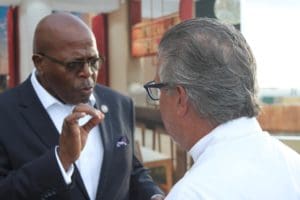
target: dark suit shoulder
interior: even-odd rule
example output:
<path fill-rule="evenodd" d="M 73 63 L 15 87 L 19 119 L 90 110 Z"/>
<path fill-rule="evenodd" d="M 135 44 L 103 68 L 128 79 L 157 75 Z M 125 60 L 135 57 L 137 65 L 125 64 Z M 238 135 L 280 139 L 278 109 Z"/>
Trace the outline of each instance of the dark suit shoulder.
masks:
<path fill-rule="evenodd" d="M 26 80 L 26 81 L 15 87 L 11 89 L 9 89 L 0 94 L 0 106 L 3 107 L 11 105 L 14 105 L 18 103 L 22 97 L 21 93 L 22 91 L 25 92 L 25 91 L 27 92 L 31 91 L 29 90 L 30 86 L 32 89 L 32 86 L 29 79 Z"/>
<path fill-rule="evenodd" d="M 16 88 L 9 89 L 0 94 L 0 106 L 1 106 L 14 103 L 19 97 L 19 92 L 18 92 L 22 86 L 20 85 L 18 86 L 14 87 Z"/>

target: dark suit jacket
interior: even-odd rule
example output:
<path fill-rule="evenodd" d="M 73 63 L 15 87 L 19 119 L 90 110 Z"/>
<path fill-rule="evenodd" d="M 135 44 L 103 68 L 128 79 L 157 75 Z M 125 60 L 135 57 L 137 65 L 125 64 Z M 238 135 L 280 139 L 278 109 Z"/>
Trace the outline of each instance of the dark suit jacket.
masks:
<path fill-rule="evenodd" d="M 0 95 L 0 200 L 18 200 L 22 199 L 33 200 L 37 199 L 74 200 L 85 200 L 89 199 L 82 180 L 76 167 L 72 179 L 72 184 L 66 186 L 56 160 L 54 148 L 58 144 L 59 134 L 47 113 L 38 98 L 33 88 L 29 77 L 23 84 Z M 132 101 L 127 97 L 121 95 L 103 86 L 97 85 L 94 91 L 97 106 L 106 105 L 109 110 L 106 114 L 104 120 L 99 126 L 104 147 L 104 155 L 97 195 L 97 200 L 134 200 L 132 199 L 145 200 L 149 199 L 154 194 L 161 193 L 160 189 L 154 185 L 147 172 L 133 154 L 133 148 L 134 114 Z M 120 138 L 126 136 L 129 141 L 129 145 L 125 146 L 117 147 L 116 143 Z"/>

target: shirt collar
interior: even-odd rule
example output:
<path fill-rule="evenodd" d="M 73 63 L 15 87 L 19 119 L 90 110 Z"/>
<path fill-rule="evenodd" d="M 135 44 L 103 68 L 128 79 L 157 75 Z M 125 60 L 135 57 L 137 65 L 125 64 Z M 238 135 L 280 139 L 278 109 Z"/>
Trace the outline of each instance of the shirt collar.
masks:
<path fill-rule="evenodd" d="M 263 131 L 262 130 L 258 122 L 255 117 L 251 118 L 246 117 L 242 117 L 227 122 L 222 124 L 218 126 L 205 136 L 198 141 L 190 150 L 189 153 L 192 157 L 195 163 L 208 146 L 218 143 L 219 141 L 230 140 L 235 139 L 233 138 L 244 136 L 242 135 L 247 135 L 259 132 Z"/>
<path fill-rule="evenodd" d="M 61 105 L 65 105 L 60 101 L 49 93 L 39 82 L 37 79 L 36 74 L 37 72 L 35 68 L 32 72 L 31 77 L 31 82 L 36 93 L 42 104 L 45 109 L 47 109 L 51 106 L 56 104 Z M 96 100 L 93 94 L 92 93 L 89 99 L 89 105 L 94 106 L 96 102 Z"/>

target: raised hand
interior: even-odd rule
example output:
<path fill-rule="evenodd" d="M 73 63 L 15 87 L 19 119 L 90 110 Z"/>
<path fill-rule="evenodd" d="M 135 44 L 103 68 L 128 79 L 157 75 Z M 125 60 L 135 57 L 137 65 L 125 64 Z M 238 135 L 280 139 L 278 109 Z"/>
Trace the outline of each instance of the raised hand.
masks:
<path fill-rule="evenodd" d="M 73 163 L 79 158 L 80 154 L 84 147 L 90 130 L 103 121 L 105 115 L 98 110 L 88 105 L 84 104 L 79 104 L 74 108 L 72 113 L 65 118 L 63 123 L 62 132 L 59 139 L 59 144 L 58 155 L 65 170 L 67 170 L 71 165 Z M 86 123 L 81 126 L 78 124 L 78 120 L 86 115 L 90 115 L 92 117 Z"/>

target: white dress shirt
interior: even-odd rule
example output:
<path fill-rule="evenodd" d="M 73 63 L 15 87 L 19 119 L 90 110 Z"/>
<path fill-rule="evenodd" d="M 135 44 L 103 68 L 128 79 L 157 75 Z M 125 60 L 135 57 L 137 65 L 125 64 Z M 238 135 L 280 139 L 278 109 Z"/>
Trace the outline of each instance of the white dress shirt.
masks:
<path fill-rule="evenodd" d="M 207 135 L 200 140 L 190 149 L 189 153 L 192 157 L 194 161 L 193 165 L 171 190 L 165 200 L 232 200 L 300 200 L 300 156 L 294 151 L 267 133 L 262 131 L 256 119 L 243 117 L 223 124 L 217 127 Z"/>
<path fill-rule="evenodd" d="M 99 126 L 95 126 L 90 132 L 87 139 L 86 144 L 80 155 L 79 159 L 75 162 L 88 193 L 91 200 L 95 200 L 96 196 L 101 169 L 103 158 L 103 146 L 100 134 Z M 33 70 L 31 78 L 31 82 L 35 91 L 43 106 L 45 108 L 53 122 L 59 133 L 61 133 L 64 118 L 72 112 L 74 105 L 64 104 L 58 100 L 46 91 L 40 84 L 37 80 L 35 73 L 37 70 Z M 67 184 L 71 183 L 71 176 L 73 172 L 73 165 L 66 173 L 56 153 L 56 157 L 61 170 L 63 176 Z M 81 126 L 91 118 L 88 115 L 78 121 Z M 93 95 L 91 95 L 89 105 L 94 106 L 96 101 Z"/>

